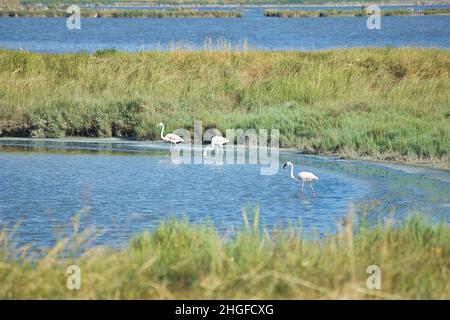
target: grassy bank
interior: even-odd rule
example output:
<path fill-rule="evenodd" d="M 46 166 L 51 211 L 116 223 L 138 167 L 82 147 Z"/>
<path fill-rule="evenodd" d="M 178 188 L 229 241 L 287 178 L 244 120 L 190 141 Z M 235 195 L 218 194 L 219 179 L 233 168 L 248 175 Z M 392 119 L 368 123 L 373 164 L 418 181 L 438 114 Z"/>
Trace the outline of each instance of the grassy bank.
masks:
<path fill-rule="evenodd" d="M 103 10 L 81 9 L 81 17 L 90 18 L 241 18 L 243 13 L 232 11 L 204 11 L 180 9 L 156 10 Z M 66 8 L 51 8 L 46 10 L 35 7 L 26 9 L 8 10 L 0 10 L 0 17 L 68 17 L 72 14 L 67 12 Z"/>
<path fill-rule="evenodd" d="M 89 54 L 42 54 L 1 50 L 0 55 L 0 136 L 58 137 L 69 136 L 121 137 L 126 136 L 142 139 L 160 139 L 156 124 L 163 121 L 169 131 L 178 128 L 193 129 L 194 119 L 203 121 L 204 128 L 217 128 L 225 133 L 227 128 L 280 129 L 282 147 L 293 147 L 305 152 L 368 157 L 379 159 L 434 162 L 442 166 L 448 166 L 450 162 L 450 53 L 444 50 L 424 49 L 350 49 L 319 52 L 187 51 L 123 53 L 110 50 Z"/>
<path fill-rule="evenodd" d="M 342 10 L 331 9 L 327 10 L 265 10 L 263 14 L 267 17 L 289 18 L 312 17 L 356 17 L 367 16 L 373 14 L 373 12 L 370 12 L 365 9 L 357 10 Z M 383 16 L 412 16 L 435 15 L 450 15 L 450 8 L 444 8 L 442 9 L 427 9 L 419 11 L 413 11 L 405 9 L 392 9 L 388 10 L 384 9 L 379 13 Z"/>
<path fill-rule="evenodd" d="M 85 236 L 74 233 L 73 238 L 61 240 L 42 257 L 32 261 L 24 254 L 20 257 L 10 255 L 8 237 L 4 231 L 0 236 L 0 299 L 72 299 L 236 299 L 319 299 L 364 299 L 368 298 L 385 299 L 449 299 L 450 253 L 450 229 L 448 224 L 432 225 L 416 215 L 400 226 L 394 228 L 388 223 L 369 228 L 365 226 L 353 227 L 349 218 L 341 225 L 339 233 L 315 240 L 302 238 L 296 230 L 258 233 L 257 223 L 247 223 L 243 231 L 228 239 L 221 238 L 213 227 L 191 225 L 185 222 L 171 220 L 164 222 L 152 233 L 146 233 L 132 240 L 127 248 L 118 250 L 95 248 L 89 250 L 77 258 L 62 258 L 76 248 Z M 66 268 L 74 263 L 81 268 L 81 289 L 72 291 L 66 288 Z M 381 290 L 369 290 L 366 285 L 369 275 L 366 268 L 371 265 L 379 266 L 381 273 Z"/>

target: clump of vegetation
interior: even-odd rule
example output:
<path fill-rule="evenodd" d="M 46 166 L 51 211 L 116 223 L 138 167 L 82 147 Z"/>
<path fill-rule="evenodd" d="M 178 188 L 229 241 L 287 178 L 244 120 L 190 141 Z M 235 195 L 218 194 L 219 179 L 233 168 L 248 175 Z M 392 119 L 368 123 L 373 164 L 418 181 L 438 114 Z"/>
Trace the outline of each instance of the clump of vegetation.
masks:
<path fill-rule="evenodd" d="M 268 231 L 260 228 L 256 213 L 252 223 L 244 214 L 244 229 L 225 239 L 211 226 L 200 226 L 173 219 L 162 222 L 155 231 L 135 237 L 125 249 L 107 249 L 96 247 L 79 251 L 80 246 L 92 235 L 92 230 L 79 233 L 75 225 L 73 236 L 60 240 L 51 248 L 35 256 L 31 255 L 29 246 L 13 251 L 6 231 L 0 233 L 0 299 L 319 299 L 449 299 L 450 231 L 448 224 L 432 224 L 418 215 L 395 227 L 390 223 L 380 223 L 370 228 L 365 222 L 353 226 L 351 215 L 340 224 L 338 233 L 326 235 L 320 239 L 305 237 L 296 229 Z M 67 274 L 65 269 L 70 265 L 79 265 L 81 272 L 81 290 L 71 290 L 66 287 Z M 367 288 L 368 266 L 379 266 L 381 288 L 371 290 Z"/>
<path fill-rule="evenodd" d="M 0 51 L 0 136 L 60 137 L 67 136 L 120 137 L 124 136 L 142 139 L 160 139 L 156 123 L 164 122 L 168 130 L 179 128 L 193 129 L 194 120 L 200 120 L 206 128 L 216 128 L 224 132 L 229 128 L 256 129 L 280 129 L 281 147 L 292 147 L 304 152 L 369 157 L 379 159 L 414 161 L 425 161 L 448 167 L 450 151 L 450 74 L 450 53 L 443 49 L 351 49 L 314 52 L 204 51 L 183 51 L 126 53 L 108 50 L 91 54 L 45 54 L 4 50 Z"/>
<path fill-rule="evenodd" d="M 203 10 L 188 10 L 180 8 L 182 9 L 152 10 L 132 10 L 126 9 L 103 10 L 81 9 L 81 17 L 90 18 L 240 18 L 244 15 L 240 12 L 224 10 L 219 11 Z M 69 17 L 72 13 L 68 13 L 66 7 L 58 7 L 46 8 L 44 9 L 40 7 L 27 7 L 27 8 L 12 10 L 0 10 L 0 16 L 19 17 Z"/>
<path fill-rule="evenodd" d="M 450 13 L 450 8 L 435 8 L 433 9 L 424 9 L 423 12 L 424 15 L 449 15 Z"/>
<path fill-rule="evenodd" d="M 16 9 L 20 7 L 20 1 L 18 0 L 1 0 L 0 3 L 0 9 Z"/>
<path fill-rule="evenodd" d="M 359 13 L 363 11 L 345 10 L 339 10 L 331 9 L 329 10 L 265 10 L 263 14 L 267 17 L 289 18 L 296 17 L 317 17 L 338 16 L 354 16 Z"/>
<path fill-rule="evenodd" d="M 289 18 L 310 17 L 356 17 L 367 16 L 373 14 L 373 12 L 368 11 L 367 8 L 363 8 L 359 10 L 337 10 L 335 9 L 319 10 L 265 10 L 263 14 L 267 17 Z M 443 8 L 441 9 L 427 9 L 421 10 L 395 9 L 381 10 L 380 14 L 383 16 L 400 16 L 411 15 L 415 16 L 420 15 L 450 15 L 450 8 Z"/>

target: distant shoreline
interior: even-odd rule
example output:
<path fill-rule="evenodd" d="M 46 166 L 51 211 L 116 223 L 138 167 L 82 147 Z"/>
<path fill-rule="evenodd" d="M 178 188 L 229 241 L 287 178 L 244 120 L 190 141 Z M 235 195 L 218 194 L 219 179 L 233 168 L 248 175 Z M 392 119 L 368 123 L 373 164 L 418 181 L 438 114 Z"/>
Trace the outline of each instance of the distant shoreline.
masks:
<path fill-rule="evenodd" d="M 261 3 L 259 4 L 255 3 L 231 4 L 195 4 L 191 3 L 173 4 L 143 3 L 126 3 L 104 4 L 98 3 L 98 5 L 103 7 L 107 6 L 110 7 L 121 6 L 136 7 L 140 6 L 163 7 L 196 7 L 229 8 L 264 7 L 332 7 L 365 6 L 373 4 L 373 5 L 388 6 L 429 6 L 450 5 L 450 1 L 422 1 L 400 2 L 380 2 L 376 1 L 370 2 L 347 2 L 343 1 L 341 2 L 310 2 L 288 3 Z M 82 4 L 82 6 L 91 7 L 95 7 L 95 4 Z"/>
<path fill-rule="evenodd" d="M 125 11 L 140 10 L 153 10 L 157 11 L 167 9 L 194 9 L 198 8 L 221 9 L 235 9 L 258 8 L 267 8 L 265 9 L 276 8 L 286 9 L 295 8 L 319 8 L 366 7 L 370 5 L 376 5 L 386 7 L 429 6 L 427 7 L 440 6 L 450 6 L 450 1 L 423 1 L 391 2 L 378 1 L 370 2 L 357 2 L 351 1 L 347 2 L 343 1 L 337 2 L 310 2 L 288 3 L 253 3 L 251 2 L 238 4 L 200 3 L 183 3 L 177 4 L 155 3 L 144 2 L 140 3 L 124 3 L 118 2 L 114 3 L 108 2 L 100 3 L 102 2 L 91 3 L 63 2 L 55 3 L 50 0 L 44 0 L 41 2 L 34 1 L 30 2 L 23 1 L 17 6 L 0 5 L 0 10 L 4 12 L 11 11 L 22 12 L 32 10 L 41 10 L 45 11 L 52 10 L 65 10 L 70 5 L 78 5 L 81 9 L 96 10 L 100 8 L 103 10 L 120 10 Z"/>
<path fill-rule="evenodd" d="M 373 13 L 366 9 L 362 8 L 361 9 L 341 10 L 332 9 L 318 10 L 282 10 L 274 9 L 270 10 L 266 9 L 264 12 L 265 17 L 278 18 L 293 18 L 316 17 L 357 17 L 368 16 Z M 427 16 L 446 15 L 450 15 L 450 8 L 438 8 L 426 9 L 414 11 L 414 9 L 402 8 L 403 9 L 384 9 L 379 13 L 383 16 Z"/>
<path fill-rule="evenodd" d="M 174 9 L 149 10 L 147 9 L 140 10 L 132 9 L 98 9 L 88 7 L 81 10 L 81 17 L 86 18 L 240 18 L 243 16 L 240 12 L 228 10 L 216 10 Z M 39 7 L 30 7 L 22 9 L 14 10 L 0 9 L 0 17 L 20 18 L 23 17 L 50 18 L 54 18 L 69 17 L 71 13 L 69 13 L 65 7 L 50 8 L 48 7 L 43 8 Z"/>
<path fill-rule="evenodd" d="M 151 7 L 141 7 L 97 6 L 84 6 L 81 11 L 81 16 L 85 18 L 242 18 L 244 15 L 241 10 L 234 8 L 230 8 L 226 10 L 218 10 L 212 7 L 209 8 L 217 10 L 200 10 L 193 7 L 188 8 L 186 7 L 163 7 L 159 8 Z M 293 18 L 316 17 L 356 17 L 367 16 L 371 14 L 370 10 L 368 11 L 369 6 L 362 6 L 358 9 L 351 9 L 339 10 L 338 7 L 323 7 L 323 10 L 319 7 L 309 10 L 303 10 L 297 7 L 291 7 L 291 9 L 278 7 L 273 8 L 265 7 L 263 13 L 265 17 L 272 18 Z M 31 6 L 23 6 L 19 9 L 0 9 L 0 17 L 33 17 L 44 18 L 69 17 L 71 13 L 67 12 L 67 6 L 63 5 L 57 6 L 42 6 L 35 5 Z M 427 7 L 419 9 L 405 7 L 401 8 L 391 8 L 382 10 L 381 15 L 386 16 L 439 16 L 450 15 L 450 8 L 435 8 Z"/>
<path fill-rule="evenodd" d="M 117 2 L 113 3 L 109 2 L 78 3 L 74 1 L 54 3 L 51 1 L 33 1 L 29 2 L 25 1 L 21 2 L 21 6 L 64 6 L 73 4 L 77 4 L 81 7 L 93 8 L 98 7 L 132 7 L 143 7 L 166 8 L 196 8 L 200 7 L 205 8 L 250 8 L 255 7 L 266 8 L 281 7 L 279 8 L 300 7 L 356 7 L 372 5 L 376 5 L 388 7 L 401 6 L 435 6 L 450 5 L 450 1 L 409 1 L 405 2 L 399 1 L 394 2 L 378 1 L 362 1 L 316 2 L 280 3 L 275 2 L 271 3 L 259 3 L 245 2 L 240 4 L 236 3 L 221 4 L 219 3 L 181 3 L 177 4 L 142 2 L 135 2 L 131 3 L 123 2 Z"/>

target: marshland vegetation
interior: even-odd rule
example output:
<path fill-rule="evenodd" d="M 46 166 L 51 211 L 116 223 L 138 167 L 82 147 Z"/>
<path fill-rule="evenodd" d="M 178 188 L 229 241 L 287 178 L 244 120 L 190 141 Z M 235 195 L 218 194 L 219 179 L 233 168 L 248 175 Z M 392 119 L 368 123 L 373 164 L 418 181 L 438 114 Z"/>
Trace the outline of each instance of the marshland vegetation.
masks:
<path fill-rule="evenodd" d="M 53 247 L 33 256 L 28 245 L 12 252 L 12 242 L 6 231 L 0 232 L 0 299 L 315 299 L 319 298 L 332 299 L 449 299 L 450 253 L 450 228 L 446 223 L 431 224 L 424 216 L 413 215 L 400 225 L 393 226 L 390 220 L 370 227 L 362 221 L 355 226 L 351 214 L 341 223 L 338 233 L 317 238 L 303 237 L 299 229 L 279 230 L 265 230 L 258 224 L 258 215 L 254 214 L 252 221 L 244 214 L 244 225 L 241 231 L 227 237 L 222 236 L 210 225 L 193 225 L 184 220 L 169 219 L 164 221 L 152 232 L 147 232 L 132 239 L 127 247 L 112 249 L 94 247 L 80 251 L 80 246 L 93 236 L 93 228 L 79 232 L 75 223 L 73 234 L 56 242 Z M 66 286 L 67 275 L 66 268 L 75 264 L 81 268 L 81 290 L 68 290 Z M 368 266 L 380 267 L 381 288 L 371 290 L 367 288 Z"/>
<path fill-rule="evenodd" d="M 204 10 L 188 9 L 182 8 L 174 8 L 153 10 L 143 9 L 100 9 L 84 8 L 80 10 L 81 17 L 88 18 L 243 18 L 243 12 L 224 10 Z M 359 10 L 340 10 L 336 9 L 316 10 L 286 10 L 268 9 L 264 11 L 264 16 L 268 17 L 287 18 L 314 17 L 356 17 L 367 16 L 373 13 L 364 8 Z M 67 17 L 71 15 L 67 10 L 67 6 L 50 6 L 46 8 L 33 6 L 27 6 L 22 8 L 0 9 L 0 17 Z M 434 8 L 414 11 L 407 9 L 384 9 L 380 12 L 382 16 L 406 16 L 429 15 L 450 15 L 450 8 Z"/>
<path fill-rule="evenodd" d="M 70 136 L 123 137 L 157 140 L 160 136 L 155 124 L 163 121 L 169 130 L 180 128 L 193 129 L 194 120 L 202 120 L 205 129 L 216 128 L 225 133 L 226 128 L 261 129 L 276 128 L 280 130 L 281 146 L 296 148 L 302 152 L 409 161 L 423 161 L 448 167 L 450 151 L 450 53 L 446 50 L 404 48 L 398 49 L 354 49 L 313 52 L 267 52 L 259 51 L 209 50 L 193 51 L 177 49 L 167 52 L 141 52 L 129 53 L 106 50 L 93 53 L 63 54 L 46 54 L 4 50 L 0 50 L 0 136 L 58 137 Z"/>
<path fill-rule="evenodd" d="M 180 8 L 174 9 L 150 10 L 111 9 L 105 10 L 86 9 L 84 8 L 80 10 L 81 17 L 86 18 L 240 18 L 243 16 L 241 12 L 221 10 L 221 11 L 186 9 Z M 65 6 L 61 7 L 52 7 L 45 9 L 38 7 L 33 7 L 18 9 L 6 9 L 0 10 L 0 17 L 50 17 L 69 17 L 72 13 L 67 12 L 67 8 Z"/>
<path fill-rule="evenodd" d="M 265 10 L 263 14 L 267 17 L 289 18 L 312 17 L 356 17 L 367 16 L 373 14 L 373 12 L 368 11 L 366 7 L 365 9 L 355 10 L 339 10 L 335 9 L 319 10 Z M 414 11 L 407 9 L 384 9 L 379 12 L 383 16 L 407 16 L 430 15 L 450 15 L 450 8 L 434 8 L 430 9 L 418 10 Z"/>

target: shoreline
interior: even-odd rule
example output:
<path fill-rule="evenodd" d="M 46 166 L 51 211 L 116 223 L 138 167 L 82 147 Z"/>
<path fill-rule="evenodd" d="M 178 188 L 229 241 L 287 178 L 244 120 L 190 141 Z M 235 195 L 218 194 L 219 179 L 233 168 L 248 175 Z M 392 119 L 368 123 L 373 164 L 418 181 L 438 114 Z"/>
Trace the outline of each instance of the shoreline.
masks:
<path fill-rule="evenodd" d="M 311 153 L 298 150 L 298 149 L 286 147 L 280 147 L 279 150 L 282 153 L 288 153 L 306 156 L 314 156 L 328 159 L 329 160 L 336 160 L 355 161 L 370 162 L 380 164 L 388 164 L 413 166 L 437 170 L 450 171 L 450 158 L 436 159 L 399 160 L 387 159 L 388 155 L 380 155 L 380 157 L 376 157 L 360 156 L 356 154 L 348 154 L 327 152 Z M 72 137 L 54 138 L 9 137 L 0 137 L 0 153 L 2 147 L 23 147 L 18 145 L 13 145 L 1 144 L 1 141 L 14 141 L 37 142 L 51 142 L 74 143 L 90 143 L 94 144 L 107 143 L 111 143 L 132 144 L 137 143 L 146 144 L 150 147 L 155 147 L 164 149 L 169 148 L 167 143 L 162 140 L 140 140 L 132 138 L 122 138 L 114 137 L 104 138 L 76 136 Z M 115 152 L 127 152 L 134 153 L 133 151 L 127 150 L 118 150 L 90 149 L 88 150 Z M 202 145 L 193 145 L 193 148 L 200 147 L 202 148 L 208 144 L 203 143 Z M 36 148 L 35 146 L 28 145 L 23 146 L 31 149 Z M 82 148 L 73 148 L 72 150 L 86 150 Z M 59 149 L 68 150 L 62 145 Z M 42 148 L 46 148 L 44 145 Z"/>
<path fill-rule="evenodd" d="M 145 18 L 149 19 L 166 18 L 243 18 L 245 12 L 252 8 L 264 9 L 262 13 L 265 18 L 293 18 L 316 17 L 355 17 L 368 16 L 372 14 L 366 10 L 371 3 L 336 3 L 329 6 L 329 3 L 321 4 L 313 3 L 313 5 L 305 4 L 284 4 L 280 5 L 274 4 L 249 5 L 245 4 L 239 5 L 222 5 L 218 4 L 202 5 L 191 4 L 169 5 L 132 4 L 128 5 L 117 4 L 113 5 L 89 4 L 79 5 L 81 9 L 81 17 L 86 18 Z M 49 5 L 33 4 L 23 4 L 15 8 L 0 8 L 0 17 L 13 18 L 24 18 L 28 17 L 37 18 L 67 18 L 72 14 L 68 12 L 68 4 Z M 376 4 L 383 7 L 382 16 L 450 16 L 450 7 L 433 8 L 434 4 L 410 4 L 413 6 L 422 5 L 425 9 L 415 10 L 405 4 L 401 5 L 378 3 Z M 343 7 L 352 9 L 338 10 Z"/>
<path fill-rule="evenodd" d="M 160 6 L 156 7 L 152 6 L 123 6 L 81 5 L 81 17 L 86 18 L 145 18 L 149 19 L 168 18 L 244 18 L 243 12 L 248 11 L 237 7 L 227 6 L 225 10 L 217 10 L 220 8 L 212 6 L 203 8 L 210 8 L 207 10 L 199 10 L 200 6 Z M 372 13 L 367 10 L 369 3 L 365 5 L 356 6 L 345 6 L 351 9 L 339 10 L 342 6 L 337 5 L 331 6 L 326 6 L 308 7 L 307 5 L 299 6 L 290 5 L 286 6 L 261 6 L 263 16 L 267 18 L 299 18 L 322 17 L 359 17 L 368 16 Z M 68 18 L 70 14 L 66 5 L 51 6 L 23 5 L 20 8 L 0 9 L 0 17 L 15 18 L 23 18 L 27 17 L 38 18 Z M 450 15 L 450 7 L 434 8 L 431 6 L 426 6 L 422 9 L 415 10 L 403 4 L 401 8 L 393 9 L 382 9 L 381 16 L 446 16 Z"/>
<path fill-rule="evenodd" d="M 263 8 L 284 7 L 288 8 L 293 7 L 316 7 L 320 8 L 325 7 L 358 7 L 370 5 L 376 5 L 389 7 L 404 6 L 437 6 L 450 5 L 450 1 L 440 2 L 431 1 L 429 2 L 420 2 L 416 1 L 406 2 L 380 2 L 375 1 L 371 2 L 324 2 L 320 3 L 314 2 L 307 2 L 287 4 L 280 3 L 254 4 L 249 3 L 247 4 L 161 4 L 139 3 L 117 3 L 117 6 L 109 4 L 98 4 L 99 7 L 144 7 L 167 8 L 199 8 L 197 7 L 206 8 Z M 97 7 L 96 5 L 84 4 L 80 7 L 86 7 L 93 8 Z"/>
<path fill-rule="evenodd" d="M 318 10 L 264 10 L 264 16 L 270 18 L 308 18 L 315 17 L 319 18 L 324 17 L 363 17 L 370 16 L 372 13 L 368 10 L 364 8 L 357 10 L 338 10 L 334 9 Z M 381 16 L 443 16 L 450 15 L 450 8 L 439 9 L 433 8 L 435 9 L 426 9 L 414 11 L 415 10 L 401 9 L 396 9 L 384 10 L 380 12 Z"/>
<path fill-rule="evenodd" d="M 82 18 L 131 18 L 156 19 L 167 18 L 176 19 L 201 18 L 205 19 L 224 18 L 242 18 L 243 16 L 241 12 L 226 10 L 200 10 L 192 9 L 186 10 L 181 8 L 174 10 L 168 10 L 164 9 L 158 10 L 138 9 L 140 10 L 126 9 L 101 9 L 83 8 L 80 13 Z M 62 6 L 55 8 L 51 8 L 47 7 L 43 8 L 35 7 L 29 7 L 18 9 L 4 10 L 6 9 L 0 9 L 0 17 L 15 18 L 23 18 L 27 17 L 36 18 L 68 18 L 71 14 L 67 12 L 66 8 Z"/>
<path fill-rule="evenodd" d="M 105 4 L 97 3 L 101 7 L 119 7 L 123 6 L 130 7 L 204 7 L 206 8 L 211 7 L 223 8 L 258 7 L 327 7 L 331 6 L 336 7 L 357 6 L 361 6 L 373 4 L 384 6 L 435 6 L 450 5 L 450 1 L 420 1 L 398 2 L 370 1 L 365 2 L 351 1 L 347 2 L 310 2 L 288 3 L 266 3 L 259 4 L 255 3 L 231 4 L 197 4 L 189 3 L 173 4 L 141 3 L 124 3 L 118 2 L 114 4 Z M 97 4 L 82 4 L 83 7 L 96 7 Z"/>

